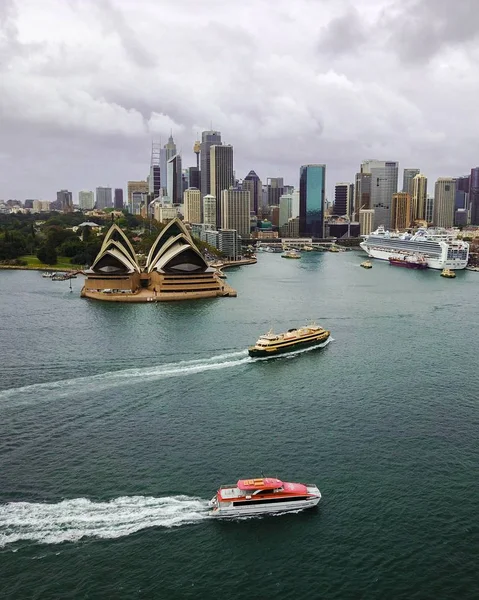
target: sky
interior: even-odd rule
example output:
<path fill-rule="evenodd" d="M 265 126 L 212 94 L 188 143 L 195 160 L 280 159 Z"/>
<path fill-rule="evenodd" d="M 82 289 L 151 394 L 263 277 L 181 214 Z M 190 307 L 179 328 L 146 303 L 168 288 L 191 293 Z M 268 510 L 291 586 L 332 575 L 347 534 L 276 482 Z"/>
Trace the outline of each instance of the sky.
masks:
<path fill-rule="evenodd" d="M 147 178 L 152 141 L 166 142 L 171 130 L 186 167 L 196 164 L 192 146 L 200 131 L 212 128 L 221 131 L 223 142 L 233 144 L 236 176 L 242 178 L 253 168 L 262 180 L 283 175 L 286 183 L 298 186 L 300 164 L 319 163 L 327 164 L 327 194 L 331 200 L 335 182 L 353 181 L 362 159 L 399 160 L 401 188 L 402 168 L 418 168 L 429 177 L 429 193 L 437 176 L 461 176 L 479 164 L 479 70 L 479 34 L 476 0 L 228 0 L 0 0 L 0 198 L 55 200 L 57 189 L 70 188 L 76 201 L 78 191 L 99 186 L 126 187 L 127 180 Z"/>

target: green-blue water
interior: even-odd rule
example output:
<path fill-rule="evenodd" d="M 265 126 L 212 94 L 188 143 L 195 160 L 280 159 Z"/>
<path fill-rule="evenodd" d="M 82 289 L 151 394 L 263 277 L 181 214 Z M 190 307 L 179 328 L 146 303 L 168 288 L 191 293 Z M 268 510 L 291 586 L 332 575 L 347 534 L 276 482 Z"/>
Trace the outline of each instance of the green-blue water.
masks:
<path fill-rule="evenodd" d="M 370 271 L 359 268 L 362 255 L 350 252 L 339 254 L 307 254 L 299 261 L 285 261 L 278 255 L 260 255 L 258 264 L 228 272 L 228 281 L 238 292 L 238 298 L 174 304 L 119 305 L 79 299 L 80 282 L 50 282 L 34 272 L 0 271 L 0 598 L 202 598 L 475 599 L 479 597 L 478 458 L 479 375 L 477 370 L 479 273 L 461 272 L 454 281 L 441 278 L 438 271 L 412 272 L 376 262 Z M 206 503 L 218 486 L 263 472 L 290 480 L 317 482 L 324 498 L 317 511 L 236 521 L 218 521 L 207 517 Z M 333 341 L 323 350 L 254 363 L 244 350 L 272 325 L 278 332 L 311 319 L 332 330 Z"/>

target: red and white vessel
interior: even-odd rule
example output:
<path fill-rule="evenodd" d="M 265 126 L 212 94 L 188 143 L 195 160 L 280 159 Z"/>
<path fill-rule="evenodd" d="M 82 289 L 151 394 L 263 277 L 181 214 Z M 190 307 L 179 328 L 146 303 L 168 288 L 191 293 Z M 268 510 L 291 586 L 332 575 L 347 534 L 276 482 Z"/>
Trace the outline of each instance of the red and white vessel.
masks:
<path fill-rule="evenodd" d="M 300 510 L 316 506 L 321 498 L 321 493 L 315 484 L 294 483 L 284 482 L 277 478 L 240 479 L 236 485 L 227 485 L 220 488 L 209 504 L 212 509 L 211 514 L 218 517 L 233 517 L 293 511 Z"/>

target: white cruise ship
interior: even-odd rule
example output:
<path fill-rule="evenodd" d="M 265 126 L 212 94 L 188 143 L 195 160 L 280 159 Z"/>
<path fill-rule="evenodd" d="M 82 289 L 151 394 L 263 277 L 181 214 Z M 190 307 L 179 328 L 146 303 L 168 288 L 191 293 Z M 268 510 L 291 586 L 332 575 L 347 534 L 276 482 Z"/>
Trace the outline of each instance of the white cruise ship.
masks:
<path fill-rule="evenodd" d="M 360 246 L 371 258 L 387 260 L 391 257 L 398 256 L 419 255 L 425 259 L 429 268 L 441 270 L 447 268 L 455 270 L 463 269 L 467 266 L 469 254 L 469 244 L 456 238 L 455 233 L 444 229 L 431 229 L 421 228 L 413 235 L 409 233 L 399 234 L 391 233 L 382 226 L 366 237 Z"/>

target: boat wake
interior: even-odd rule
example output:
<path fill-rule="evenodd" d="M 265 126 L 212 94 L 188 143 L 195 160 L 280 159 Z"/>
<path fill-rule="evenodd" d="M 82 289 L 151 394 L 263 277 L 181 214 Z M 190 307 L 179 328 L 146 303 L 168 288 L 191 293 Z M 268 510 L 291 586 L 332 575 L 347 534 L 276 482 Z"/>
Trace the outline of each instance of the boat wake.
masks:
<path fill-rule="evenodd" d="M 259 358 L 249 358 L 247 350 L 232 352 L 203 359 L 198 359 L 165 364 L 149 367 L 133 368 L 74 378 L 34 384 L 0 391 L 0 402 L 7 408 L 11 399 L 13 405 L 30 404 L 39 400 L 37 394 L 42 394 L 48 398 L 59 398 L 71 396 L 73 391 L 79 390 L 83 393 L 92 393 L 122 385 L 131 385 L 140 382 L 152 381 L 235 367 L 267 360 L 292 358 L 303 353 L 327 346 L 334 339 L 330 337 L 326 342 L 310 347 L 283 354 Z"/>
<path fill-rule="evenodd" d="M 206 500 L 180 495 L 160 498 L 142 496 L 120 497 L 107 502 L 93 502 L 85 498 L 72 499 L 53 504 L 20 502 L 16 502 L 0 505 L 0 548 L 19 541 L 26 540 L 38 543 L 53 544 L 64 542 L 75 542 L 83 538 L 91 537 L 107 539 L 112 539 L 127 536 L 143 529 L 154 527 L 162 527 L 169 528 L 198 522 L 209 518 Z"/>

